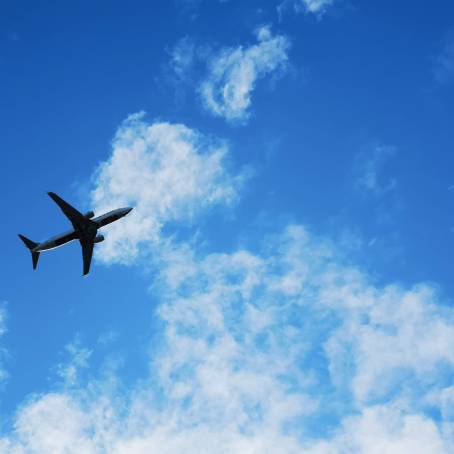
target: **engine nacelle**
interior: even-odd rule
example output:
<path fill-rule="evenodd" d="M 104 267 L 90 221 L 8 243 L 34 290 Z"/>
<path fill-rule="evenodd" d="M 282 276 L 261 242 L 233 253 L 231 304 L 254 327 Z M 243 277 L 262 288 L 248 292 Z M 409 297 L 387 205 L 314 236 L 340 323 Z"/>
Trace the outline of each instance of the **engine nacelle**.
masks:
<path fill-rule="evenodd" d="M 103 235 L 98 235 L 94 238 L 93 242 L 95 243 L 99 243 L 103 241 L 105 240 L 103 239 L 105 239 Z"/>
<path fill-rule="evenodd" d="M 84 217 L 88 219 L 90 219 L 94 217 L 95 215 L 96 214 L 92 211 L 87 211 L 89 212 L 85 213 Z"/>

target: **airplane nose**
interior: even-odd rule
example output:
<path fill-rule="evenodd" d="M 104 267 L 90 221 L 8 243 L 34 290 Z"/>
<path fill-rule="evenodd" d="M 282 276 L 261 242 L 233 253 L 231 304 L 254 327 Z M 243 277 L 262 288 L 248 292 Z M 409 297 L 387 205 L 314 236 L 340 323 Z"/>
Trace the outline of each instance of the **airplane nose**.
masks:
<path fill-rule="evenodd" d="M 128 207 L 124 209 L 125 213 L 125 215 L 129 214 L 133 209 L 132 207 Z"/>

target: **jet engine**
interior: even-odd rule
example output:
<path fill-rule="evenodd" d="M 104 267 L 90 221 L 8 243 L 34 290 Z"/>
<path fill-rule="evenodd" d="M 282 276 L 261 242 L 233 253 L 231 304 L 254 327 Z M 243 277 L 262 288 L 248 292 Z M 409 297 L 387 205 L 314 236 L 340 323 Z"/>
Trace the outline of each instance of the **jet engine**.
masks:
<path fill-rule="evenodd" d="M 95 215 L 96 214 L 92 211 L 87 211 L 89 212 L 85 213 L 84 217 L 88 219 L 90 219 L 94 217 Z"/>
<path fill-rule="evenodd" d="M 103 235 L 98 235 L 94 238 L 93 242 L 95 243 L 99 243 L 103 241 L 105 240 L 103 239 L 105 239 Z"/>

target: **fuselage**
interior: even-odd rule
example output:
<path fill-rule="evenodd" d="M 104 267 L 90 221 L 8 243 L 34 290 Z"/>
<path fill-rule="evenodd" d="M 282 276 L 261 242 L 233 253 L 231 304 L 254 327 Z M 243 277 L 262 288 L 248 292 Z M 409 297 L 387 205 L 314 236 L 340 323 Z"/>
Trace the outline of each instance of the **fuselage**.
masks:
<path fill-rule="evenodd" d="M 133 208 L 127 207 L 125 208 L 119 208 L 108 212 L 102 215 L 92 219 L 90 224 L 80 229 L 74 229 L 55 236 L 45 241 L 38 244 L 33 250 L 35 252 L 40 252 L 56 248 L 74 240 L 80 239 L 83 237 L 92 238 L 96 237 L 97 230 L 127 215 Z"/>

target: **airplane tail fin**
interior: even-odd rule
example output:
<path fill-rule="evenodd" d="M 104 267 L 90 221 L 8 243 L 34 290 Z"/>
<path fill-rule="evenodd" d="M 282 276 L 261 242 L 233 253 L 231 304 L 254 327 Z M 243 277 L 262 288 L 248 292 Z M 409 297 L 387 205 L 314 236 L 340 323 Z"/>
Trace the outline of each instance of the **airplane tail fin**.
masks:
<path fill-rule="evenodd" d="M 24 242 L 25 246 L 31 251 L 33 267 L 33 269 L 36 269 L 38 262 L 40 252 L 36 252 L 32 250 L 39 244 L 32 241 L 24 236 L 20 234 L 19 235 L 20 239 Z"/>

